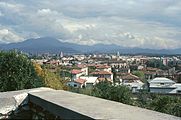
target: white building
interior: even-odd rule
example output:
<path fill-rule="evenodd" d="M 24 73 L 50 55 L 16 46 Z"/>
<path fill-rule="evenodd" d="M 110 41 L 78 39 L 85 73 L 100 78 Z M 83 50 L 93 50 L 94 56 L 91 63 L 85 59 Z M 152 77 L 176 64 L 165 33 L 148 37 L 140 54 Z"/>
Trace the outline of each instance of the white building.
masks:
<path fill-rule="evenodd" d="M 98 77 L 99 80 L 102 80 L 100 79 L 105 80 L 103 79 L 107 80 L 106 79 L 111 82 L 113 82 L 113 73 L 112 72 L 104 71 L 97 71 L 95 72 L 89 73 L 95 77 Z"/>
<path fill-rule="evenodd" d="M 83 71 L 75 69 L 74 68 L 71 72 L 72 76 L 72 80 L 76 80 L 78 78 L 83 75 L 85 75 Z"/>
<path fill-rule="evenodd" d="M 77 88 L 81 88 L 85 87 L 85 84 L 86 80 L 84 79 L 79 78 L 77 79 L 76 80 L 67 82 L 67 85 L 73 87 Z"/>
<path fill-rule="evenodd" d="M 120 77 L 120 82 L 122 85 L 126 85 L 127 86 L 131 89 L 133 93 L 138 92 L 139 92 L 139 90 L 143 89 L 143 87 L 144 83 L 141 81 L 139 77 L 129 73 L 126 74 Z"/>
<path fill-rule="evenodd" d="M 88 75 L 88 67 L 85 65 L 79 64 L 81 65 L 77 65 L 77 67 L 84 73 L 82 74 Z"/>
<path fill-rule="evenodd" d="M 167 78 L 160 77 L 156 77 L 158 78 L 155 78 L 149 81 L 149 88 L 151 93 L 171 93 L 169 94 L 176 93 L 181 93 L 181 84 L 175 83 L 174 81 Z"/>
<path fill-rule="evenodd" d="M 97 65 L 96 68 L 97 71 L 104 71 L 111 72 L 112 71 L 111 66 L 103 65 Z"/>
<path fill-rule="evenodd" d="M 82 76 L 79 78 L 84 79 L 86 80 L 85 85 L 86 88 L 91 88 L 92 87 L 99 82 L 98 79 L 98 77 L 86 76 L 87 77 Z"/>

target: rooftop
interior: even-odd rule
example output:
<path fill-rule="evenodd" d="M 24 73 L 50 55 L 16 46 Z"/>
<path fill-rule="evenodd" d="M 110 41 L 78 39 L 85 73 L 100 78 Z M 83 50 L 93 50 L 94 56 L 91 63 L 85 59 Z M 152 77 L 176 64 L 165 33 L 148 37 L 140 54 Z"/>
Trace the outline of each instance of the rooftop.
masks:
<path fill-rule="evenodd" d="M 112 75 L 112 72 L 104 71 L 96 71 L 98 72 L 93 72 L 89 74 L 96 75 Z"/>
<path fill-rule="evenodd" d="M 74 69 L 70 72 L 73 74 L 78 74 L 83 72 L 80 70 Z"/>
<path fill-rule="evenodd" d="M 149 81 L 149 83 L 170 83 L 175 84 L 175 82 L 174 81 L 167 78 L 161 77 L 156 77 L 158 78 L 154 78 L 154 79 Z"/>
<path fill-rule="evenodd" d="M 74 81 L 81 84 L 83 84 L 87 81 L 84 79 L 79 78 Z"/>

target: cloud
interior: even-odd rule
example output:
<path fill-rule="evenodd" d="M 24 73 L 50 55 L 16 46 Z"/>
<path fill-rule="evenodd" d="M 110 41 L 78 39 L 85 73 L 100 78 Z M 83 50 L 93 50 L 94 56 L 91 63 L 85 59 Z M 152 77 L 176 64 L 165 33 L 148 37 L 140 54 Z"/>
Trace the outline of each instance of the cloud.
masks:
<path fill-rule="evenodd" d="M 4 15 L 0 10 L 0 17 Z"/>
<path fill-rule="evenodd" d="M 115 1 L 107 0 L 93 0 L 89 1 L 81 0 L 77 1 L 71 0 L 62 1 L 58 0 L 51 1 L 47 0 L 40 1 L 30 0 L 26 1 L 22 0 L 3 0 L 0 3 L 0 22 L 4 29 L 8 30 L 10 34 L 6 34 L 6 38 L 11 35 L 6 41 L 8 42 L 12 42 L 16 41 L 33 37 L 39 37 L 48 36 L 55 37 L 61 39 L 65 41 L 72 42 L 80 44 L 86 44 L 90 45 L 98 43 L 112 44 L 113 43 L 121 46 L 130 47 L 155 48 L 155 49 L 172 48 L 177 48 L 181 46 L 181 40 L 180 42 L 181 34 L 181 17 L 179 13 L 181 12 L 181 1 L 177 0 L 164 0 L 164 2 L 161 0 L 113 0 Z M 11 39 L 13 35 L 15 40 Z"/>
<path fill-rule="evenodd" d="M 6 2 L 8 1 L 3 0 L 1 1 L 0 2 L 0 9 L 7 11 L 5 10 L 11 10 L 11 12 L 20 12 L 23 8 L 24 6 L 22 4 L 10 3 Z"/>
<path fill-rule="evenodd" d="M 53 16 L 51 15 L 58 15 L 58 12 L 57 11 L 53 11 L 48 8 L 49 9 L 42 9 L 38 10 L 37 14 L 41 16 L 45 16 L 49 15 Z"/>
<path fill-rule="evenodd" d="M 21 40 L 23 40 L 23 38 L 17 35 L 11 31 L 7 29 L 0 29 L 0 40 L 4 42 L 8 42 L 6 43 L 11 42 L 17 42 Z"/>

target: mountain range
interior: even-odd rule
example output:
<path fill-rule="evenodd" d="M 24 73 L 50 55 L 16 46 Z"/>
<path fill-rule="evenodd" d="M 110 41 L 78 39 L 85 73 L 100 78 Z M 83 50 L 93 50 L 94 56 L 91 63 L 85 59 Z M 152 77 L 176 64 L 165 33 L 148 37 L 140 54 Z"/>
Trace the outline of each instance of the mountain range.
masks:
<path fill-rule="evenodd" d="M 65 42 L 62 42 L 62 41 L 55 38 L 47 37 L 41 37 L 43 38 L 32 39 L 28 39 L 24 41 L 16 43 L 14 43 L 4 44 L 0 43 L 0 49 L 2 50 L 6 50 L 17 49 L 21 51 L 34 54 L 39 53 L 45 53 L 49 52 L 50 53 L 60 53 L 61 51 L 65 53 L 114 53 L 119 51 L 120 53 L 129 54 L 170 54 L 181 54 L 181 48 L 179 49 L 168 49 L 170 50 L 164 49 L 158 50 L 152 49 L 134 48 L 124 47 L 114 44 L 108 44 L 110 45 L 104 44 L 97 44 L 90 46 L 92 45 L 83 45 Z"/>

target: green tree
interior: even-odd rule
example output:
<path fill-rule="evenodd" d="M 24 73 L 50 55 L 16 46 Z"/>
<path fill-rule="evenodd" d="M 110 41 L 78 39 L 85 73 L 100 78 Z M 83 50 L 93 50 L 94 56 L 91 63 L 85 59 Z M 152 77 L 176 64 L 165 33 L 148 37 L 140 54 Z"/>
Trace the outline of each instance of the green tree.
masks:
<path fill-rule="evenodd" d="M 174 104 L 171 110 L 171 114 L 176 116 L 181 117 L 181 100 L 177 101 L 179 102 L 174 103 Z"/>
<path fill-rule="evenodd" d="M 98 85 L 97 83 L 93 89 L 93 96 L 100 97 L 101 98 L 108 99 L 109 95 L 109 91 L 111 84 L 110 82 L 106 81 L 101 81 L 103 82 L 99 82 Z"/>
<path fill-rule="evenodd" d="M 111 86 L 109 90 L 109 94 L 108 99 L 119 102 L 127 104 L 130 104 L 130 106 L 133 102 L 131 98 L 132 98 L 132 94 L 130 90 L 127 86 L 122 85 L 120 86 Z"/>
<path fill-rule="evenodd" d="M 43 84 L 42 80 L 38 76 L 35 70 L 32 62 L 28 59 L 26 55 L 18 53 L 19 52 L 14 51 L 10 51 L 6 52 L 7 51 L 0 51 L 0 91 L 9 91 L 16 90 L 33 88 L 42 86 Z"/>
<path fill-rule="evenodd" d="M 111 100 L 127 104 L 132 104 L 133 102 L 131 98 L 132 98 L 132 94 L 129 88 L 125 86 L 113 86 L 110 82 L 106 81 L 102 81 L 104 82 L 101 82 L 97 84 L 96 85 L 93 90 L 93 92 L 92 92 L 94 96 L 102 98 Z"/>
<path fill-rule="evenodd" d="M 133 74 L 137 76 L 142 80 L 146 79 L 145 78 L 144 72 L 140 71 L 133 71 Z"/>
<path fill-rule="evenodd" d="M 170 96 L 157 96 L 156 98 L 152 100 L 149 107 L 150 107 L 150 109 L 161 112 L 177 116 L 181 117 L 181 101 L 180 97 Z"/>

